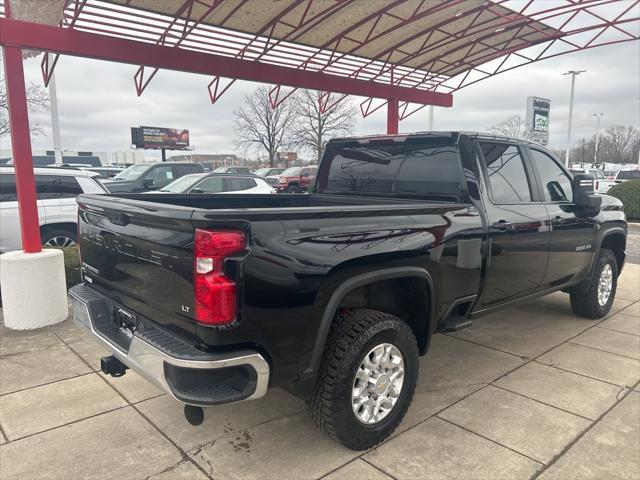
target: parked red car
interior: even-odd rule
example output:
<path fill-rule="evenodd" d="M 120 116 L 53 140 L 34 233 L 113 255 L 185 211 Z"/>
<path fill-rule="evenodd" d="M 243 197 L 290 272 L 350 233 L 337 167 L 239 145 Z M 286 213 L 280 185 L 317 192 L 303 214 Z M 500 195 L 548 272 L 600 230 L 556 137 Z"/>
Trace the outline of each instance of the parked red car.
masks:
<path fill-rule="evenodd" d="M 303 191 L 307 191 L 309 184 L 313 182 L 317 174 L 318 169 L 317 165 L 310 165 L 312 166 L 298 167 L 292 167 L 286 170 L 279 176 L 279 180 L 277 186 L 275 186 L 276 190 L 281 193 L 285 192 L 292 193 L 297 193 Z"/>

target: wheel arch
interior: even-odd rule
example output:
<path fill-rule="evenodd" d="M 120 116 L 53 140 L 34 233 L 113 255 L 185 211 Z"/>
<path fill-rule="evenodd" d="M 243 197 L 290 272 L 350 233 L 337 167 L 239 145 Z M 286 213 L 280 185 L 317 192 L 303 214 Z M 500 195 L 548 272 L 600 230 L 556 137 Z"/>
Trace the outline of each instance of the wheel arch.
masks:
<path fill-rule="evenodd" d="M 604 232 L 601 238 L 599 245 L 598 252 L 604 248 L 611 250 L 616 258 L 616 262 L 618 267 L 618 272 L 620 273 L 623 267 L 625 259 L 626 239 L 626 231 L 621 228 L 612 228 Z"/>
<path fill-rule="evenodd" d="M 407 322 L 414 332 L 420 348 L 420 353 L 425 353 L 433 331 L 435 311 L 435 291 L 433 279 L 426 269 L 418 267 L 395 267 L 357 274 L 346 279 L 335 288 L 325 306 L 318 330 L 308 366 L 302 373 L 303 378 L 313 378 L 317 374 L 325 347 L 331 325 L 334 319 L 336 311 L 343 306 L 346 299 L 359 289 L 382 282 L 393 280 L 411 279 L 415 281 L 421 281 L 424 286 L 427 297 L 425 303 L 424 322 Z"/>
<path fill-rule="evenodd" d="M 40 226 L 41 234 L 51 230 L 60 229 L 68 230 L 77 234 L 77 223 L 73 222 L 59 222 L 55 223 L 46 223 Z"/>

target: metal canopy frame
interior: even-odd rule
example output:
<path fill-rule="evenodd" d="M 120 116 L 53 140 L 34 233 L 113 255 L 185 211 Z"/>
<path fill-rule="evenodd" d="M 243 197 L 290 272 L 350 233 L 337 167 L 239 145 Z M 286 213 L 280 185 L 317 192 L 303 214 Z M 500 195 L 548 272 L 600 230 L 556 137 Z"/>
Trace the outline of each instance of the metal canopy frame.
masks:
<path fill-rule="evenodd" d="M 31 253 L 41 250 L 34 186 L 22 59 L 23 49 L 45 51 L 41 66 L 44 82 L 48 83 L 61 54 L 139 65 L 133 79 L 137 95 L 142 95 L 160 68 L 210 75 L 208 94 L 213 104 L 239 79 L 274 84 L 269 94 L 270 105 L 275 109 L 299 87 L 323 92 L 319 97 L 321 111 L 328 111 L 349 95 L 368 97 L 359 106 L 364 117 L 387 105 L 387 133 L 397 133 L 399 122 L 428 105 L 451 106 L 454 92 L 490 77 L 541 60 L 586 49 L 640 39 L 640 0 L 359 0 L 265 0 L 257 10 L 253 0 L 47 0 L 48 5 L 60 3 L 61 18 L 45 19 L 47 24 L 36 23 L 28 8 L 16 9 L 12 17 L 11 4 L 22 0 L 0 0 L 0 44 L 3 48 L 16 179 L 24 250 Z M 330 101 L 330 91 L 339 94 Z"/>

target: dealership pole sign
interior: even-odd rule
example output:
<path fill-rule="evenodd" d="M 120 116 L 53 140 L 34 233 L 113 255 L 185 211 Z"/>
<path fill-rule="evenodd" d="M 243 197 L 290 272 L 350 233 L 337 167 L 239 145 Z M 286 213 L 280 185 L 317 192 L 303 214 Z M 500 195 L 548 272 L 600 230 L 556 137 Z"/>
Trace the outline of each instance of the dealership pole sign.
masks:
<path fill-rule="evenodd" d="M 526 124 L 526 128 L 532 141 L 544 145 L 548 145 L 549 131 L 549 122 L 550 100 L 538 97 L 527 97 Z"/>
<path fill-rule="evenodd" d="M 189 150 L 189 131 L 186 129 L 179 129 L 159 127 L 154 127 L 142 126 L 140 127 L 131 127 L 131 143 L 137 148 L 146 149 L 179 150 Z"/>

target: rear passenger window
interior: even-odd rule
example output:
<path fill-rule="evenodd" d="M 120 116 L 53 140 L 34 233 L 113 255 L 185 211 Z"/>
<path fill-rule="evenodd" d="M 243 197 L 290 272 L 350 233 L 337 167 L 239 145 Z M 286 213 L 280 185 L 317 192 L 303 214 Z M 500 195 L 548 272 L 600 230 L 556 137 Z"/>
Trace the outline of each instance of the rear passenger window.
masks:
<path fill-rule="evenodd" d="M 250 178 L 224 178 L 224 191 L 226 192 L 241 191 L 250 189 L 256 187 L 256 181 Z"/>
<path fill-rule="evenodd" d="M 555 160 L 545 153 L 538 150 L 530 149 L 534 165 L 539 173 L 546 201 L 572 201 L 572 182 Z M 593 171 L 597 176 L 597 171 Z"/>
<path fill-rule="evenodd" d="M 200 190 L 204 193 L 219 193 L 223 191 L 222 181 L 222 177 L 209 177 L 202 181 L 194 187 L 196 190 Z"/>
<path fill-rule="evenodd" d="M 37 198 L 45 200 L 47 199 L 74 198 L 83 192 L 75 177 L 71 176 L 47 175 L 36 175 L 35 178 Z"/>
<path fill-rule="evenodd" d="M 0 202 L 17 201 L 16 184 L 15 179 L 15 174 L 0 174 Z"/>
<path fill-rule="evenodd" d="M 153 188 L 161 188 L 167 185 L 172 182 L 174 178 L 173 174 L 172 167 L 168 165 L 154 167 L 145 175 L 144 180 L 153 180 Z"/>
<path fill-rule="evenodd" d="M 530 189 L 522 157 L 517 147 L 513 145 L 498 143 L 492 143 L 482 142 L 480 144 L 487 169 L 492 195 L 492 200 L 497 204 L 506 204 L 528 202 L 532 200 Z"/>

